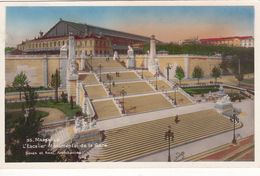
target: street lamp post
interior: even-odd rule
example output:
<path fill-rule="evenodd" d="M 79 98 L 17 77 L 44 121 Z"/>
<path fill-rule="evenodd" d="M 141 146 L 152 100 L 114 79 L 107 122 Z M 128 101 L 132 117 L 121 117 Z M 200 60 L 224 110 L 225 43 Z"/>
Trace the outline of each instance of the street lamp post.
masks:
<path fill-rule="evenodd" d="M 99 81 L 101 82 L 102 81 L 101 76 L 101 70 L 102 66 L 103 65 L 99 64 Z"/>
<path fill-rule="evenodd" d="M 170 151 L 171 141 L 175 140 L 174 139 L 174 134 L 171 130 L 171 126 L 168 126 L 169 130 L 168 128 L 168 131 L 165 132 L 165 140 L 168 140 L 168 162 L 171 162 L 171 158 Z"/>
<path fill-rule="evenodd" d="M 109 81 L 109 93 L 111 96 L 112 92 L 111 89 L 112 91 L 112 86 L 111 86 L 113 78 L 111 74 L 110 73 L 108 77 Z"/>
<path fill-rule="evenodd" d="M 232 142 L 233 144 L 237 144 L 235 133 L 235 124 L 238 123 L 239 123 L 239 119 L 236 113 L 234 111 L 230 117 L 230 121 L 233 122 L 233 137 Z"/>
<path fill-rule="evenodd" d="M 171 68 L 169 64 L 169 62 L 166 68 L 167 70 L 167 79 L 169 82 L 169 71 Z"/>
<path fill-rule="evenodd" d="M 142 61 L 141 68 L 142 72 L 141 77 L 143 80 L 143 73 L 144 67 L 144 63 Z"/>
<path fill-rule="evenodd" d="M 158 69 L 155 74 L 156 80 L 156 85 L 155 89 L 158 90 L 158 84 L 157 86 L 158 75 L 159 77 Z"/>
<path fill-rule="evenodd" d="M 91 67 L 91 71 L 93 71 L 93 67 L 92 62 L 93 57 L 91 53 L 90 55 Z"/>
<path fill-rule="evenodd" d="M 120 91 L 120 95 L 122 96 L 122 113 L 125 114 L 125 103 L 124 105 L 125 101 L 124 103 L 124 97 L 127 93 L 124 89 L 124 88 Z"/>
<path fill-rule="evenodd" d="M 174 99 L 175 97 L 174 105 L 177 105 L 177 103 L 176 93 L 177 89 L 177 85 L 175 85 L 173 86 L 174 92 Z"/>

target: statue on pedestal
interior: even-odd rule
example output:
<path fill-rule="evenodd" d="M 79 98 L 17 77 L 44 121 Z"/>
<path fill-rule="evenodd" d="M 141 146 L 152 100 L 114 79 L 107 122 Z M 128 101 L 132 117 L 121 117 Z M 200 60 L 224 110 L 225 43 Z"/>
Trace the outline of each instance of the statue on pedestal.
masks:
<path fill-rule="evenodd" d="M 81 59 L 80 66 L 80 70 L 84 70 L 85 68 L 85 66 L 86 62 L 85 64 L 86 60 L 85 50 L 83 50 L 80 57 Z"/>
<path fill-rule="evenodd" d="M 114 51 L 113 60 L 118 60 L 119 58 L 118 52 L 116 51 Z"/>
<path fill-rule="evenodd" d="M 126 63 L 127 68 L 135 68 L 136 64 L 135 60 L 134 51 L 132 47 L 130 46 L 128 46 L 127 57 L 127 65 Z"/>

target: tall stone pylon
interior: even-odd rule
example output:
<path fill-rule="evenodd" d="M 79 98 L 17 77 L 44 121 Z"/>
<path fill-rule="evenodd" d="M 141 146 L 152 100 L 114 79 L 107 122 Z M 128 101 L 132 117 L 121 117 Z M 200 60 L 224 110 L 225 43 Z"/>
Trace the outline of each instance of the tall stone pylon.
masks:
<path fill-rule="evenodd" d="M 59 65 L 60 69 L 60 73 L 61 85 L 59 85 L 63 88 L 65 88 L 67 83 L 67 72 L 68 56 L 67 52 L 68 48 L 66 42 L 65 45 L 63 45 L 60 49 L 60 63 Z"/>
<path fill-rule="evenodd" d="M 150 41 L 150 50 L 149 55 L 150 53 L 148 60 L 148 70 L 153 74 L 157 73 L 159 70 L 159 61 L 156 57 L 156 40 L 154 35 L 152 35 Z"/>
<path fill-rule="evenodd" d="M 71 32 L 69 35 L 69 54 L 68 61 L 69 61 L 68 65 L 67 69 L 68 67 L 68 80 L 76 80 L 78 78 L 77 67 L 75 52 L 75 41 L 74 37 Z"/>
<path fill-rule="evenodd" d="M 74 37 L 71 32 L 69 35 L 69 44 L 68 49 L 69 49 L 67 69 L 67 84 L 66 89 L 67 87 L 68 100 L 72 99 L 71 98 L 71 96 L 74 100 L 76 96 L 76 90 L 78 77 L 78 73 L 76 60 L 75 51 L 75 41 Z"/>
<path fill-rule="evenodd" d="M 156 42 L 155 37 L 153 34 L 150 39 L 150 53 L 149 51 L 150 55 L 150 58 L 154 58 L 152 59 L 156 58 Z"/>

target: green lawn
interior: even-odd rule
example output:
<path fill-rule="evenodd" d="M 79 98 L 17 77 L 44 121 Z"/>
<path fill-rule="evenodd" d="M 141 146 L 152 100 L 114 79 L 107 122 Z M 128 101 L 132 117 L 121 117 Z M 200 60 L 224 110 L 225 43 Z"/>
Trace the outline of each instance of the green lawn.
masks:
<path fill-rule="evenodd" d="M 44 86 L 40 86 L 38 87 L 34 87 L 32 88 L 36 91 L 47 90 L 55 90 L 53 88 L 43 87 Z M 6 87 L 5 90 L 6 93 L 13 92 L 18 92 L 17 89 L 16 89 L 13 87 Z"/>
<path fill-rule="evenodd" d="M 209 91 L 214 92 L 219 91 L 219 87 L 215 87 L 211 86 L 213 87 L 197 87 L 187 88 L 183 88 L 184 91 L 192 95 L 193 94 L 203 94 L 211 92 Z"/>
<path fill-rule="evenodd" d="M 75 112 L 81 111 L 81 108 L 74 103 L 73 108 L 72 110 L 70 104 L 71 103 L 66 103 L 60 102 L 56 103 L 56 102 L 52 100 L 48 100 L 46 101 L 38 101 L 36 105 L 36 107 L 44 107 L 55 108 L 61 110 L 67 117 L 71 118 L 77 113 Z M 21 108 L 22 104 L 23 103 L 6 103 L 6 108 L 9 109 L 17 109 Z"/>
<path fill-rule="evenodd" d="M 250 78 L 252 79 L 245 79 L 241 81 L 241 83 L 254 84 L 254 78 Z"/>
<path fill-rule="evenodd" d="M 21 118 L 24 114 L 20 111 L 15 111 L 13 112 L 6 112 L 5 115 L 5 128 L 7 129 L 14 128 L 16 124 L 17 122 L 18 124 L 19 118 Z M 36 118 L 42 118 L 49 115 L 49 113 L 47 112 L 40 111 L 36 111 Z"/>

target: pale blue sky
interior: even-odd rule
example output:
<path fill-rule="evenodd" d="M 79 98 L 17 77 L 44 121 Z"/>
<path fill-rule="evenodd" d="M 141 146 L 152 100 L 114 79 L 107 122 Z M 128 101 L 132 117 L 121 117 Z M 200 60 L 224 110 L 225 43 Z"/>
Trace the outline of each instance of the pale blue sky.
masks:
<path fill-rule="evenodd" d="M 47 30 L 57 23 L 60 17 L 65 20 L 89 24 L 112 29 L 148 36 L 155 34 L 158 39 L 166 42 L 175 41 L 197 36 L 200 38 L 207 37 L 218 37 L 240 35 L 254 35 L 254 8 L 249 6 L 243 7 L 239 6 L 213 7 L 193 7 L 189 6 L 157 7 L 144 6 L 134 7 L 108 7 L 104 6 L 96 7 L 75 7 L 7 7 L 6 12 L 6 31 L 7 35 L 6 40 L 6 46 L 12 46 L 26 39 L 31 39 L 38 35 L 39 31 L 47 32 Z"/>

